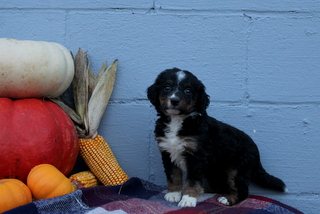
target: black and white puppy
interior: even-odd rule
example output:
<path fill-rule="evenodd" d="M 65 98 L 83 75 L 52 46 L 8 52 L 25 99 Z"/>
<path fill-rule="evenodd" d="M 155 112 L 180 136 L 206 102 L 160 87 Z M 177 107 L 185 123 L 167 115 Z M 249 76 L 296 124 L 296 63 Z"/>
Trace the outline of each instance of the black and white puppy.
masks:
<path fill-rule="evenodd" d="M 154 83 L 147 90 L 148 98 L 157 111 L 159 117 L 156 122 L 155 135 L 161 153 L 167 179 L 168 191 L 165 196 L 165 199 L 170 202 L 179 202 L 178 206 L 184 207 L 188 206 L 192 207 L 196 206 L 197 198 L 201 193 L 206 182 L 211 191 L 223 194 L 217 201 L 225 205 L 233 205 L 248 198 L 248 190 L 249 182 L 252 181 L 264 187 L 283 192 L 287 190 L 283 181 L 267 173 L 261 164 L 258 148 L 251 138 L 246 134 L 236 128 L 215 119 L 207 115 L 206 110 L 209 104 L 209 97 L 205 91 L 205 86 L 191 73 L 187 71 L 175 68 L 166 70 L 159 74 Z M 183 173 L 185 173 L 186 180 L 183 184 Z"/>

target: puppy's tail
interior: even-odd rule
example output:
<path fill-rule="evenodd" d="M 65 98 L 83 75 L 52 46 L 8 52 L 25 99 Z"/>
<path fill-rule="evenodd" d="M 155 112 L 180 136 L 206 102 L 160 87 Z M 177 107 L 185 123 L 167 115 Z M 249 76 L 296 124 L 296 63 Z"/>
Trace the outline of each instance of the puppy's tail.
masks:
<path fill-rule="evenodd" d="M 282 192 L 288 192 L 288 191 L 284 182 L 280 179 L 267 173 L 261 164 L 262 163 L 259 163 L 256 168 L 256 169 L 253 173 L 253 178 L 252 180 L 259 185 L 265 188 L 271 189 Z"/>

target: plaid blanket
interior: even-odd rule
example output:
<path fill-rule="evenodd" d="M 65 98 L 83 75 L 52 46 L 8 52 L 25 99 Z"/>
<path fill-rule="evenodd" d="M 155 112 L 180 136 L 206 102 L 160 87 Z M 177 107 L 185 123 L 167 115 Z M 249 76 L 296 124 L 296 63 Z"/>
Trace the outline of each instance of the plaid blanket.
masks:
<path fill-rule="evenodd" d="M 39 200 L 17 208 L 4 212 L 4 214 L 64 214 L 68 213 L 73 214 L 123 214 L 127 213 L 132 214 L 214 214 L 218 213 L 221 214 L 269 214 L 273 213 L 282 214 L 299 214 L 303 213 L 296 209 L 266 197 L 252 195 L 246 200 L 234 206 L 230 207 L 224 206 L 216 202 L 218 195 L 208 194 L 203 194 L 199 199 L 197 206 L 192 208 L 183 208 L 177 207 L 177 203 L 171 203 L 164 200 L 165 188 L 143 180 L 138 178 L 132 178 L 120 186 L 101 186 L 81 189 L 66 195 L 50 199 Z"/>

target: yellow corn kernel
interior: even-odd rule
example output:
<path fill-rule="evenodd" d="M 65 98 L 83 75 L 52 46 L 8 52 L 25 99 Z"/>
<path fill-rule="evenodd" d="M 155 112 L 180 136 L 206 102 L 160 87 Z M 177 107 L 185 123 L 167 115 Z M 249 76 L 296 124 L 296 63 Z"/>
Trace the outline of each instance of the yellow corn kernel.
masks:
<path fill-rule="evenodd" d="M 82 171 L 84 172 L 79 172 L 70 176 L 69 178 L 71 182 L 75 185 L 77 189 L 81 188 L 85 188 L 97 186 L 99 185 L 99 181 L 93 173 L 89 171 Z"/>
<path fill-rule="evenodd" d="M 79 139 L 80 149 L 80 153 L 84 160 L 87 165 L 91 171 L 103 184 L 107 186 L 116 185 L 121 185 L 129 179 L 128 175 L 123 171 L 115 157 L 109 146 L 102 136 L 98 135 L 93 139 Z"/>

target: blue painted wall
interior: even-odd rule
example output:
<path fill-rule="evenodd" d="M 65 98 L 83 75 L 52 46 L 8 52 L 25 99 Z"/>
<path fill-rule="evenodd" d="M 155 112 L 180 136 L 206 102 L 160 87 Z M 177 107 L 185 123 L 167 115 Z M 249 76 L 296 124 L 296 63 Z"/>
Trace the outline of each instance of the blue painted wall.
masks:
<path fill-rule="evenodd" d="M 88 51 L 92 70 L 97 72 L 105 59 L 110 63 L 115 59 L 120 59 L 114 91 L 100 127 L 99 131 L 108 141 L 121 165 L 130 176 L 137 176 L 158 184 L 166 184 L 159 153 L 153 137 L 153 125 L 156 118 L 155 112 L 146 98 L 145 90 L 152 83 L 159 72 L 167 68 L 177 67 L 193 72 L 204 82 L 211 97 L 211 104 L 207 112 L 218 119 L 231 124 L 247 132 L 257 143 L 261 153 L 262 162 L 268 171 L 284 180 L 290 190 L 290 194 L 279 194 L 252 187 L 251 193 L 271 197 L 298 208 L 305 213 L 319 213 L 320 193 L 320 68 L 320 1 L 301 0 L 269 1 L 241 1 L 235 2 L 220 0 L 210 3 L 206 0 L 193 1 L 145 0 L 125 1 L 79 0 L 75 1 L 53 0 L 44 1 L 26 0 L 1 0 L 0 5 L 0 37 L 34 40 L 54 41 L 63 44 L 75 54 L 79 47 Z"/>

